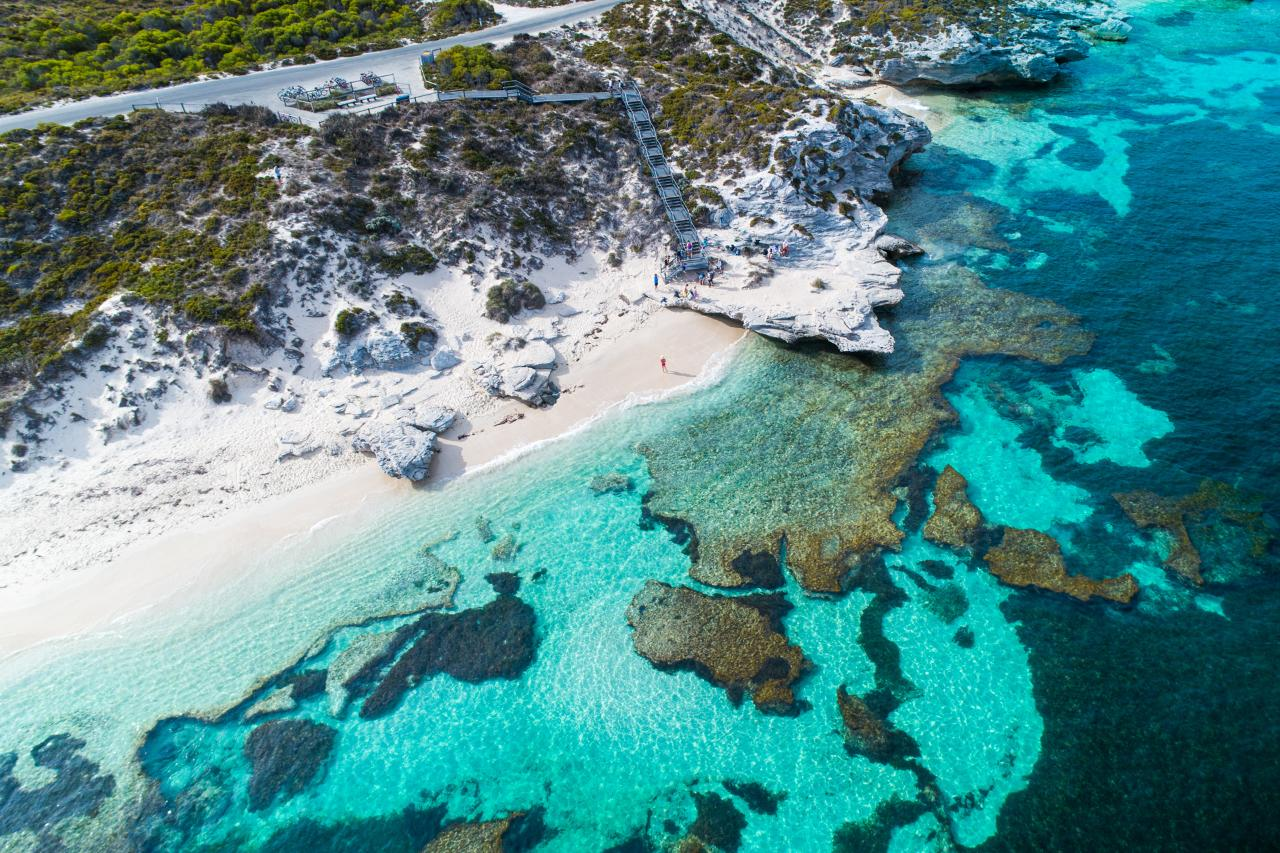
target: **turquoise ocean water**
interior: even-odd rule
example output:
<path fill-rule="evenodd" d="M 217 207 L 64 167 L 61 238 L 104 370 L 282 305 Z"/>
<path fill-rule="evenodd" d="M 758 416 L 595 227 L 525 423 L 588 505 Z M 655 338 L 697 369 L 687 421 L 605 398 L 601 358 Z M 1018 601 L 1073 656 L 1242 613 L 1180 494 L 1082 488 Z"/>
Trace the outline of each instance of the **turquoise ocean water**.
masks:
<path fill-rule="evenodd" d="M 1220 2 L 1137 5 L 1130 43 L 1103 46 L 1051 88 L 924 100 L 956 117 L 906 169 L 889 211 L 891 228 L 928 249 L 904 274 L 907 301 L 884 319 L 900 340 L 899 354 L 877 362 L 749 340 L 714 387 L 609 416 L 589 430 L 493 470 L 262 554 L 260 569 L 210 602 L 175 615 L 144 617 L 118 634 L 50 647 L 0 664 L 0 850 L 417 850 L 447 822 L 533 813 L 514 845 L 546 850 L 660 849 L 697 830 L 744 851 L 984 849 L 1272 849 L 1280 829 L 1280 580 L 1274 534 L 1280 488 L 1280 332 L 1280 12 L 1273 3 Z M 694 586 L 681 524 L 659 524 L 645 506 L 683 504 L 700 540 L 770 533 L 752 528 L 811 506 L 815 529 L 861 511 L 859 484 L 877 464 L 887 469 L 903 539 L 870 580 L 839 596 L 811 597 L 788 575 L 785 631 L 815 665 L 796 688 L 807 708 L 795 716 L 765 716 L 689 671 L 661 672 L 634 651 L 626 607 L 648 579 Z M 314 686 L 355 650 L 379 643 L 415 619 L 450 566 L 460 574 L 454 612 L 489 605 L 508 572 L 535 617 L 533 659 L 509 680 L 423 676 L 387 713 L 367 719 Z M 924 485 L 948 463 L 968 477 L 970 495 L 991 524 L 1042 530 L 1060 540 L 1069 570 L 1097 577 L 1132 572 L 1141 590 L 1128 608 L 1002 585 L 971 557 L 923 541 Z M 997 317 L 947 307 L 962 286 L 1000 288 L 1057 303 L 1097 337 L 1086 355 L 1056 358 L 966 357 L 953 377 L 935 359 L 953 339 L 1005 328 Z M 1195 588 L 1161 566 L 1175 544 L 1167 533 L 1134 527 L 1111 494 L 1143 489 L 1171 497 L 1194 493 L 1206 479 L 1226 484 L 1244 514 L 1212 513 L 1192 527 L 1206 584 Z M 332 730 L 332 745 L 294 794 L 255 804 L 245 749 L 251 731 L 269 721 L 309 721 Z M 914 754 L 881 763 L 846 751 L 834 695 L 838 687 L 873 697 Z M 308 699 L 246 722 L 247 711 L 288 680 Z M 901 471 L 876 453 L 894 435 L 911 450 Z M 777 796 L 772 810 L 728 790 L 753 782 Z M 868 418 L 867 389 L 895 389 L 892 405 Z M 597 492 L 593 477 L 629 477 L 631 489 Z M 956 416 L 936 425 L 938 384 Z"/>

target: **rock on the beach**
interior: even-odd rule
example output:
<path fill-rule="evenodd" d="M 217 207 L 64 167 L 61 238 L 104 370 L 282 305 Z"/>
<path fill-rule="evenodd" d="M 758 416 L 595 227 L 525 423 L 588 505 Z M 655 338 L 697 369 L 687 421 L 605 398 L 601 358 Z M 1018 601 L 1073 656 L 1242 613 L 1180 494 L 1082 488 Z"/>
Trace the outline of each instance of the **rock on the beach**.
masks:
<path fill-rule="evenodd" d="M 413 423 L 422 428 L 435 433 L 443 433 L 451 427 L 457 418 L 457 412 L 452 409 L 436 405 L 423 405 L 417 407 L 413 416 Z"/>
<path fill-rule="evenodd" d="M 351 339 L 340 339 L 322 371 L 327 375 L 337 368 L 343 368 L 353 373 L 375 368 L 387 370 L 399 369 L 418 363 L 423 356 L 409 347 L 402 334 L 378 325 Z"/>
<path fill-rule="evenodd" d="M 882 233 L 873 243 L 875 249 L 887 260 L 893 261 L 905 257 L 923 254 L 923 249 L 902 237 Z"/>
<path fill-rule="evenodd" d="M 660 669 L 689 670 L 725 690 L 736 704 L 748 692 L 758 710 L 768 714 L 797 714 L 805 707 L 794 697 L 793 686 L 812 666 L 799 646 L 790 643 L 782 630 L 781 617 L 791 606 L 781 594 L 760 594 L 734 597 L 708 595 L 686 587 L 674 587 L 651 580 L 633 598 L 626 613 L 636 651 Z"/>
<path fill-rule="evenodd" d="M 358 452 L 372 453 L 383 471 L 392 477 L 420 481 L 427 476 L 437 443 L 437 434 L 410 423 L 392 419 L 378 419 L 363 424 L 353 438 L 352 447 Z"/>
<path fill-rule="evenodd" d="M 431 355 L 430 366 L 437 371 L 442 371 L 447 370 L 461 363 L 462 359 L 460 355 L 451 349 L 439 348 Z"/>
<path fill-rule="evenodd" d="M 270 806 L 282 794 L 285 801 L 306 789 L 316 778 L 328 760 L 337 732 L 329 726 L 303 719 L 284 719 L 263 723 L 251 731 L 244 746 L 244 753 L 252 768 L 248 786 L 250 811 L 260 811 Z"/>
<path fill-rule="evenodd" d="M 555 366 L 557 359 L 557 354 L 554 348 L 544 341 L 536 340 L 527 343 L 504 360 L 512 367 L 551 368 Z"/>
<path fill-rule="evenodd" d="M 362 425 L 353 437 L 352 446 L 355 451 L 373 454 L 383 471 L 393 477 L 419 481 L 427 476 L 437 443 L 437 433 L 448 429 L 456 418 L 456 412 L 441 406 L 425 405 L 410 411 L 389 412 Z"/>
<path fill-rule="evenodd" d="M 1016 529 L 1005 527 L 1003 540 L 999 545 L 987 551 L 983 558 L 992 574 L 1008 585 L 1019 587 L 1034 587 L 1067 594 L 1081 601 L 1097 597 L 1124 604 L 1129 603 L 1139 589 L 1134 576 L 1127 572 L 1115 577 L 1099 579 L 1067 573 L 1060 546 L 1056 539 L 1040 531 Z"/>
<path fill-rule="evenodd" d="M 548 369 L 538 369 L 528 366 L 514 366 L 490 374 L 487 387 L 490 395 L 516 399 L 531 406 L 540 407 L 552 405 L 559 398 L 560 392 L 559 386 L 552 378 L 552 371 Z"/>
<path fill-rule="evenodd" d="M 417 361 L 418 355 L 407 344 L 399 333 L 379 327 L 369 331 L 365 345 L 371 365 L 385 369 L 392 369 L 406 366 Z"/>

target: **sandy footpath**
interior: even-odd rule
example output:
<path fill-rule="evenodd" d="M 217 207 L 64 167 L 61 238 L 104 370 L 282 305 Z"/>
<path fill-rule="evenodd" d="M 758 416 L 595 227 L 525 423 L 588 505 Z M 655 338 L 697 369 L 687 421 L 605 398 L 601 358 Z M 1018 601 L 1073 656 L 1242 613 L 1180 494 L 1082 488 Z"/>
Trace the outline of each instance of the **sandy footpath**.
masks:
<path fill-rule="evenodd" d="M 429 484 L 420 487 L 385 476 L 372 461 L 258 503 L 238 508 L 213 520 L 171 532 L 128 549 L 99 566 L 52 577 L 43 583 L 0 590 L 0 658 L 54 639 L 100 630 L 116 630 L 123 621 L 159 605 L 178 606 L 198 601 L 241 577 L 265 549 L 321 526 L 341 528 L 346 518 L 364 517 L 420 488 L 446 488 L 448 481 L 517 455 L 521 449 L 570 432 L 613 406 L 661 397 L 716 369 L 722 360 L 714 358 L 745 336 L 741 327 L 693 312 L 659 310 L 642 325 L 603 342 L 581 361 L 561 369 L 558 378 L 565 393 L 555 406 L 537 411 L 518 403 L 506 403 L 477 417 L 477 422 L 460 421 L 445 437 Z M 658 361 L 667 357 L 669 372 L 663 374 Z"/>

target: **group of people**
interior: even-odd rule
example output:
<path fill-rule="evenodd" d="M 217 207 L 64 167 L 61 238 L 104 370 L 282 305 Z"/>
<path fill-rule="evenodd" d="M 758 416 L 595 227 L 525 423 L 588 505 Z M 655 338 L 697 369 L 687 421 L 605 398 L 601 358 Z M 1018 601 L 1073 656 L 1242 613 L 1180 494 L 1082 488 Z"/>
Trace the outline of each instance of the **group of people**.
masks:
<path fill-rule="evenodd" d="M 780 245 L 776 246 L 770 245 L 764 248 L 766 256 L 771 259 L 781 257 L 789 257 L 790 245 L 788 241 L 783 241 Z M 728 251 L 735 255 L 742 255 L 745 248 L 734 243 L 727 247 Z M 754 250 L 758 250 L 762 244 L 759 240 L 752 238 L 750 247 Z"/>

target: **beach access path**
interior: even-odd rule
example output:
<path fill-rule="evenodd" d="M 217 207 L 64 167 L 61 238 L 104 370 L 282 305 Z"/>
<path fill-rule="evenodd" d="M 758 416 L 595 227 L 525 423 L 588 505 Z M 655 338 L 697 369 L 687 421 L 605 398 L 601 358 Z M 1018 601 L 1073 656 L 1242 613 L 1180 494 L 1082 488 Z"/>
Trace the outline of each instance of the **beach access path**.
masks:
<path fill-rule="evenodd" d="M 247 74 L 222 76 L 164 87 L 131 91 L 74 101 L 0 117 L 0 134 L 18 128 L 32 128 L 42 123 L 70 124 L 88 118 L 129 113 L 135 105 L 186 104 L 196 110 L 209 103 L 225 103 L 231 105 L 253 104 L 301 116 L 300 111 L 286 110 L 277 95 L 280 90 L 297 84 L 309 88 L 334 77 L 358 79 L 362 73 L 371 72 L 392 78 L 414 94 L 422 89 L 419 67 L 423 52 L 461 45 L 475 45 L 506 40 L 520 34 L 537 34 L 590 19 L 619 4 L 623 0 L 586 0 L 561 6 L 534 8 L 495 6 L 508 18 L 495 26 L 439 40 L 410 44 L 397 48 L 303 65 L 280 66 Z"/>

